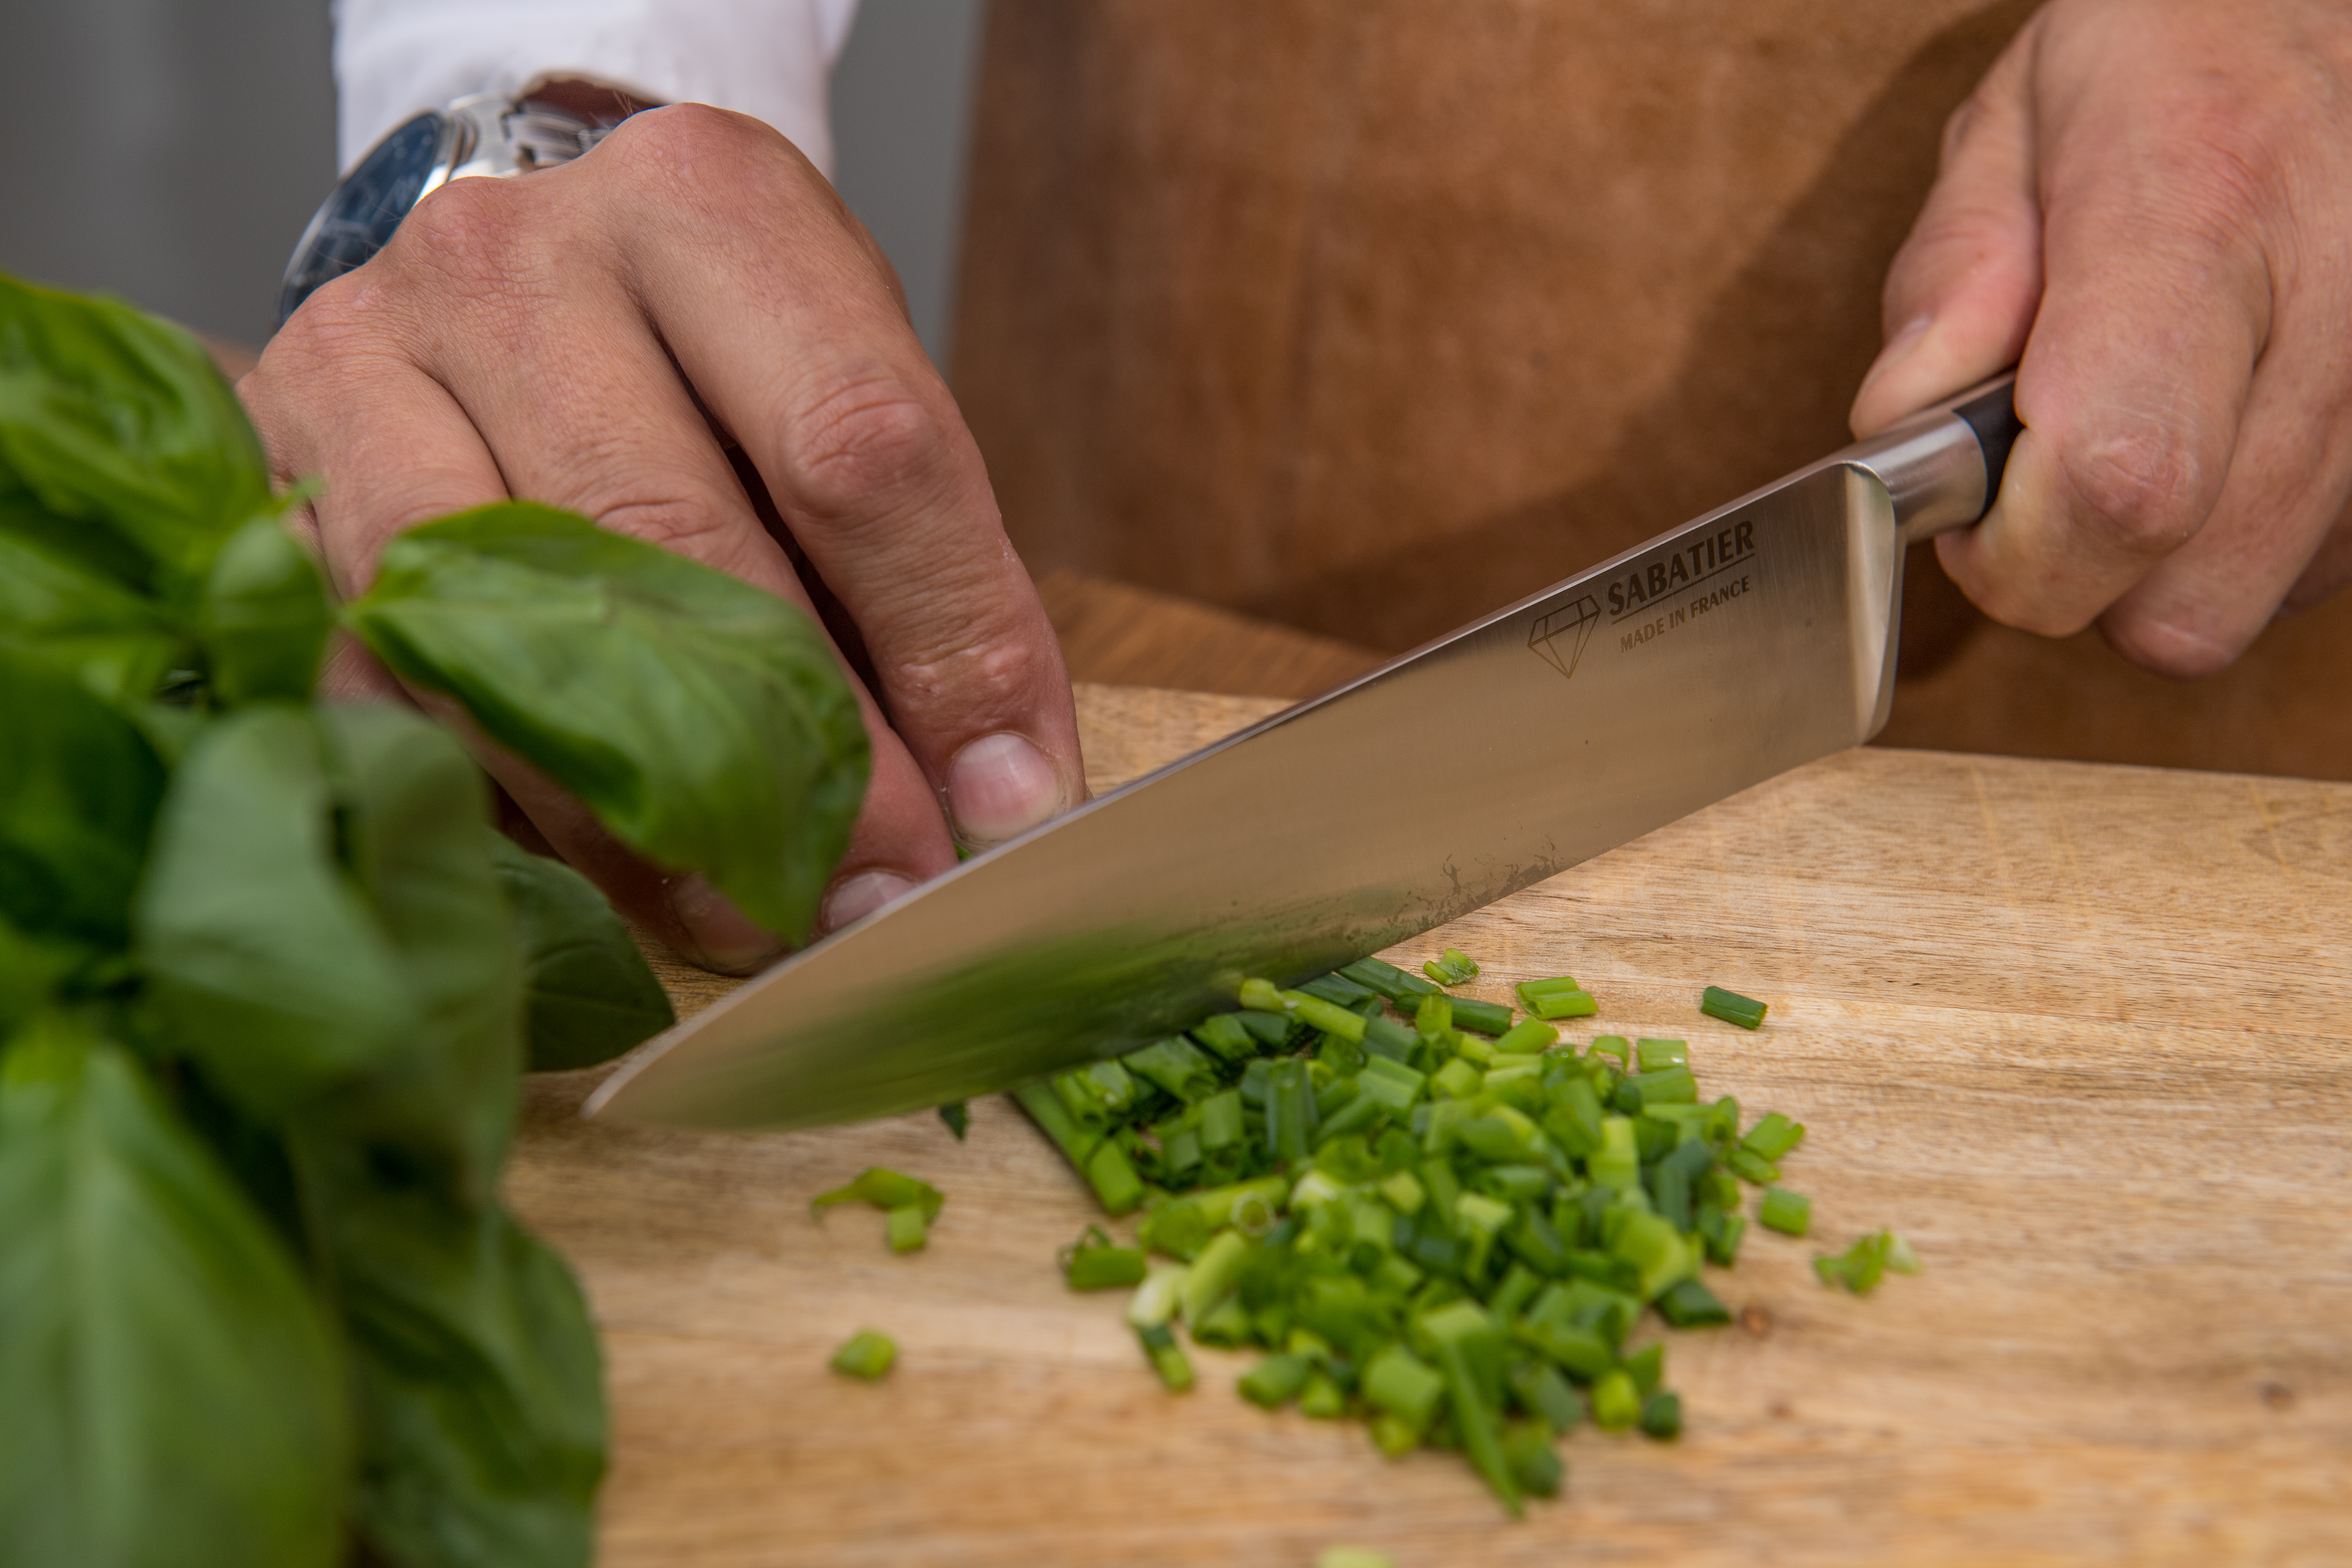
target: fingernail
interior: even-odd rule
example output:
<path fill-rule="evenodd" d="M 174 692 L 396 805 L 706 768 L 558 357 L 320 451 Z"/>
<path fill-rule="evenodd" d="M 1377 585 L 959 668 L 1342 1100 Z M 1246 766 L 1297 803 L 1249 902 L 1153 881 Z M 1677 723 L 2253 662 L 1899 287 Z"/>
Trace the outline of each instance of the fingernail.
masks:
<path fill-rule="evenodd" d="M 694 951 L 686 955 L 704 967 L 726 973 L 746 973 L 783 952 L 786 943 L 753 922 L 699 875 L 688 875 L 671 882 L 668 891 L 671 909 Z"/>
<path fill-rule="evenodd" d="M 968 845 L 979 847 L 1006 840 L 1055 815 L 1065 805 L 1063 787 L 1055 767 L 1032 742 L 1018 734 L 1001 731 L 969 742 L 955 757 L 948 773 L 948 802 L 956 829 Z"/>
<path fill-rule="evenodd" d="M 912 879 L 889 870 L 867 869 L 845 878 L 835 886 L 824 903 L 820 927 L 826 931 L 838 930 L 908 894 L 917 886 Z"/>
<path fill-rule="evenodd" d="M 1889 339 L 1867 373 L 1862 384 L 1864 390 L 1884 374 L 1908 357 L 1927 333 L 1933 321 L 1933 316 L 1924 313 L 1912 318 Z"/>

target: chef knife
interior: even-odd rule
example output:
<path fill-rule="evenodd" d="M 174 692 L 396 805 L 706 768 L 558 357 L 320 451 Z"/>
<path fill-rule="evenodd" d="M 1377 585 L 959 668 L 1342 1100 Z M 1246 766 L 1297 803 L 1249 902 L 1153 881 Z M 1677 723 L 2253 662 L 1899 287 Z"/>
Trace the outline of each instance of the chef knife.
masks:
<path fill-rule="evenodd" d="M 1914 541 L 1979 520 L 1995 496 L 2017 426 L 2006 375 L 1115 791 L 972 860 L 791 958 L 631 1054 L 590 1100 L 589 1113 L 683 1125 L 782 1128 L 867 1118 L 960 1100 L 1146 1044 L 1232 1003 L 1246 975 L 1287 983 L 1334 968 L 1460 916 L 1790 768 L 1866 740 L 1885 723 L 1892 698 L 1904 549 Z"/>

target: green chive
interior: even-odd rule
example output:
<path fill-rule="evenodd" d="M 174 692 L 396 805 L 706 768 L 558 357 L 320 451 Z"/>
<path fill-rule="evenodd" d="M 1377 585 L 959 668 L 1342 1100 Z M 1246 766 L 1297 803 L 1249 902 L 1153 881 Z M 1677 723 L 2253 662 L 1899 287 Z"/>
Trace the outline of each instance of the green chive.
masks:
<path fill-rule="evenodd" d="M 1685 1040 L 1643 1037 L 1636 1042 L 1636 1058 L 1640 1071 L 1644 1073 L 1688 1065 L 1688 1049 Z"/>
<path fill-rule="evenodd" d="M 1386 1554 L 1365 1547 L 1350 1545 L 1336 1545 L 1327 1549 L 1318 1556 L 1314 1568 L 1394 1568 L 1393 1560 Z"/>
<path fill-rule="evenodd" d="M 1643 1405 L 1639 1423 L 1641 1429 L 1646 1436 L 1660 1441 L 1672 1441 L 1680 1436 L 1682 1426 L 1680 1400 L 1675 1393 L 1661 1391 L 1651 1396 Z"/>
<path fill-rule="evenodd" d="M 959 1100 L 941 1105 L 936 1109 L 939 1116 L 959 1142 L 965 1139 L 969 1124 L 969 1113 L 966 1102 Z"/>
<path fill-rule="evenodd" d="M 1343 1007 L 1353 1008 L 1380 994 L 1336 971 L 1301 983 L 1296 989 Z"/>
<path fill-rule="evenodd" d="M 1743 1146 L 1727 1151 L 1724 1159 L 1725 1166 L 1740 1178 L 1757 1185 L 1765 1185 L 1778 1181 L 1780 1173 L 1775 1166 Z"/>
<path fill-rule="evenodd" d="M 867 1381 L 878 1380 L 889 1372 L 895 1362 L 897 1348 L 895 1342 L 886 1334 L 872 1331 L 861 1331 L 840 1347 L 831 1358 L 830 1366 L 835 1371 Z"/>
<path fill-rule="evenodd" d="M 1797 1147 L 1805 1134 L 1805 1127 L 1777 1112 L 1765 1115 L 1740 1141 L 1740 1146 L 1764 1162 L 1776 1163 Z"/>
<path fill-rule="evenodd" d="M 1411 1000 L 1436 992 L 1437 987 L 1421 978 L 1377 958 L 1369 957 L 1344 966 L 1336 973 L 1384 996 L 1403 1009 Z"/>
<path fill-rule="evenodd" d="M 886 1233 L 888 1247 L 894 1253 L 904 1253 L 923 1249 L 927 1243 L 928 1224 L 925 1210 L 917 1204 L 888 1210 L 887 1214 Z"/>
<path fill-rule="evenodd" d="M 1598 1000 L 1589 993 L 1580 990 L 1545 994 L 1525 1004 L 1528 1011 L 1538 1018 L 1548 1020 L 1591 1016 L 1598 1013 Z"/>
<path fill-rule="evenodd" d="M 1597 1057 L 1613 1057 L 1621 1068 L 1626 1065 L 1633 1047 L 1626 1037 L 1620 1036 L 1601 1036 L 1591 1041 L 1588 1055 Z"/>
<path fill-rule="evenodd" d="M 1139 1327 L 1137 1331 L 1139 1342 L 1162 1384 L 1171 1392 L 1183 1392 L 1194 1385 L 1195 1374 L 1190 1361 L 1170 1330 L 1163 1323 Z"/>
<path fill-rule="evenodd" d="M 1263 978 L 1253 977 L 1243 981 L 1238 993 L 1239 1005 L 1245 1010 L 1256 1012 L 1286 1014 L 1288 1009 L 1277 987 Z"/>
<path fill-rule="evenodd" d="M 1558 1042 L 1559 1031 L 1537 1016 L 1528 1018 L 1513 1026 L 1495 1041 L 1494 1049 L 1500 1054 L 1539 1054 L 1551 1048 Z"/>
<path fill-rule="evenodd" d="M 1097 1226 L 1089 1225 L 1077 1241 L 1063 1251 L 1061 1260 L 1068 1288 L 1077 1291 L 1127 1287 L 1139 1284 L 1147 1276 L 1147 1258 L 1142 1249 L 1120 1247 Z"/>
<path fill-rule="evenodd" d="M 1458 949 L 1447 947 L 1438 959 L 1427 961 L 1423 964 L 1423 973 L 1433 981 L 1444 985 L 1459 985 L 1479 974 L 1479 966 Z"/>
<path fill-rule="evenodd" d="M 1809 1229 L 1811 1203 L 1810 1197 L 1779 1186 L 1766 1188 L 1759 1215 L 1759 1222 L 1767 1227 L 1794 1237 L 1803 1237 Z"/>
<path fill-rule="evenodd" d="M 1696 1278 L 1685 1278 L 1665 1291 L 1655 1303 L 1662 1317 L 1673 1327 L 1682 1329 L 1728 1324 L 1732 1315 L 1723 1302 L 1703 1283 Z"/>
<path fill-rule="evenodd" d="M 1274 1409 L 1285 1405 L 1299 1394 L 1314 1373 L 1313 1363 L 1305 1357 L 1280 1352 L 1265 1358 L 1240 1379 L 1237 1387 L 1244 1397 L 1264 1408 Z"/>
<path fill-rule="evenodd" d="M 1622 1431 L 1633 1427 L 1640 1418 L 1642 1408 L 1641 1397 L 1630 1374 L 1622 1368 L 1611 1370 L 1593 1384 L 1591 1394 L 1591 1412 L 1595 1425 L 1604 1431 Z"/>
<path fill-rule="evenodd" d="M 886 1168 L 877 1167 L 867 1169 L 847 1185 L 821 1194 L 810 1203 L 813 1216 L 825 1209 L 845 1202 L 861 1201 L 886 1211 L 912 1205 L 919 1209 L 925 1221 L 935 1219 L 945 1200 L 942 1194 L 930 1184 Z"/>
<path fill-rule="evenodd" d="M 1454 1027 L 1493 1037 L 1506 1034 L 1511 1026 L 1511 1009 L 1505 1005 L 1455 995 L 1451 999 Z"/>
<path fill-rule="evenodd" d="M 1186 1105 L 1193 1103 L 1215 1092 L 1219 1086 L 1217 1067 L 1211 1058 L 1187 1038 L 1178 1035 L 1119 1058 L 1120 1066 L 1129 1074 L 1153 1085 Z"/>
<path fill-rule="evenodd" d="M 1259 1043 L 1235 1014 L 1220 1014 L 1212 1016 L 1192 1029 L 1189 1034 L 1192 1039 L 1224 1062 L 1231 1063 L 1244 1061 L 1256 1054 Z"/>
<path fill-rule="evenodd" d="M 1768 1009 L 1767 1004 L 1717 986 L 1705 987 L 1700 1008 L 1702 1013 L 1750 1030 L 1759 1027 L 1764 1021 Z"/>
<path fill-rule="evenodd" d="M 1352 1043 L 1360 1043 L 1365 1036 L 1366 1021 L 1362 1015 L 1298 990 L 1276 993 L 1281 1001 L 1296 1017 L 1316 1028 L 1327 1031 Z"/>

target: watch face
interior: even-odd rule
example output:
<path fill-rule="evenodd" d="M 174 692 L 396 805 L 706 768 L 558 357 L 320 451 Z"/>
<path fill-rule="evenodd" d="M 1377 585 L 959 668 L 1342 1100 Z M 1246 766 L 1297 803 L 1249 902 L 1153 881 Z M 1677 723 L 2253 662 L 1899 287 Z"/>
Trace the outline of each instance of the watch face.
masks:
<path fill-rule="evenodd" d="M 382 140 L 335 189 L 312 221 L 290 263 L 280 295 L 278 316 L 280 326 L 317 288 L 361 266 L 383 247 L 418 199 L 437 160 L 446 119 L 438 112 L 427 111 L 405 122 Z"/>

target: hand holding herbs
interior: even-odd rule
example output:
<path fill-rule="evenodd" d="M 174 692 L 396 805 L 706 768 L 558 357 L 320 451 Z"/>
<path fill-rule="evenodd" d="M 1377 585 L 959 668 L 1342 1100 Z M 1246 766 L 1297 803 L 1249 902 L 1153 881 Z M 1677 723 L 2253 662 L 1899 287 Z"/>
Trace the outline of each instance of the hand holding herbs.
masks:
<path fill-rule="evenodd" d="M 393 542 L 373 590 L 340 607 L 295 539 L 238 404 L 192 340 L 131 310 L 0 280 L 0 1506 L 11 1562 L 325 1568 L 361 1551 L 393 1568 L 551 1568 L 587 1562 L 605 1436 L 597 1344 L 569 1269 L 506 1211 L 498 1192 L 523 1067 L 580 1067 L 607 1058 L 669 1023 L 669 1005 L 603 897 L 579 876 L 499 837 L 484 777 L 455 739 L 404 707 L 312 704 L 310 687 L 330 637 L 344 631 L 585 803 L 610 833 L 661 866 L 700 874 L 786 939 L 806 936 L 866 786 L 867 744 L 848 685 L 808 618 L 760 590 L 543 507 L 505 503 L 421 527 Z"/>
<path fill-rule="evenodd" d="M 1723 1325 L 1731 1314 L 1703 1279 L 1703 1265 L 1731 1266 L 1747 1230 L 1743 1183 L 1765 1186 L 1758 1221 L 1797 1237 L 1808 1233 L 1811 1200 L 1775 1184 L 1805 1128 L 1775 1112 L 1746 1128 L 1735 1099 L 1701 1102 L 1685 1041 L 1601 1036 L 1580 1056 L 1547 1019 L 1596 1012 L 1592 995 L 1568 975 L 1517 985 L 1531 1017 L 1441 990 L 1477 975 L 1475 962 L 1450 948 L 1418 976 L 1370 958 L 1287 990 L 1254 978 L 1238 988 L 1242 1006 L 1142 1049 L 1024 1085 L 1013 1097 L 1114 1215 L 1144 1211 L 1132 1248 L 1092 1226 L 1061 1258 L 1071 1289 L 1134 1286 L 1127 1314 L 1150 1364 L 1171 1392 L 1191 1388 L 1196 1374 L 1173 1330 L 1181 1318 L 1196 1343 L 1266 1352 L 1238 1385 L 1253 1404 L 1365 1421 L 1375 1447 L 1392 1458 L 1426 1445 L 1460 1452 L 1514 1515 L 1527 1494 L 1555 1496 L 1565 1474 L 1555 1441 L 1581 1422 L 1672 1440 L 1682 1429 L 1680 1397 L 1664 1387 L 1665 1343 L 1635 1342 L 1649 1311 L 1676 1331 Z M 1917 1271 L 1908 1245 L 1883 1230 L 1814 1265 L 1822 1281 L 1866 1293 L 1886 1271 Z M 1701 1010 L 1755 1029 L 1765 1005 L 1710 986 Z"/>

